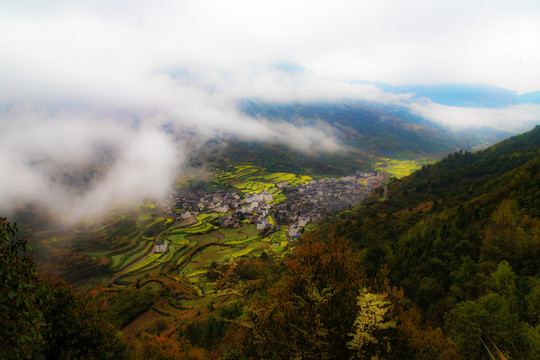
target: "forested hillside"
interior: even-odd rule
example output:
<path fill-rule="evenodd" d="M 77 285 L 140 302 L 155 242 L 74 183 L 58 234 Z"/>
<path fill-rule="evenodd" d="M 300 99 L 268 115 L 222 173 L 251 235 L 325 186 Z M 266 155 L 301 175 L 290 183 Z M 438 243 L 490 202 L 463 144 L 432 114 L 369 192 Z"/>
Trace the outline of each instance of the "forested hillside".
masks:
<path fill-rule="evenodd" d="M 376 276 L 382 266 L 389 266 L 391 283 L 403 287 L 406 297 L 421 308 L 425 318 L 430 326 L 441 327 L 456 342 L 464 358 L 481 358 L 485 350 L 480 341 L 481 337 L 489 338 L 514 358 L 539 358 L 540 270 L 540 126 L 531 132 L 509 139 L 483 151 L 475 153 L 461 152 L 450 155 L 438 163 L 424 167 L 409 177 L 392 181 L 387 188 L 387 199 L 382 188 L 372 196 L 369 202 L 352 211 L 347 212 L 321 229 L 322 234 L 332 233 L 350 240 L 361 253 L 363 267 L 369 276 Z"/>
<path fill-rule="evenodd" d="M 470 129 L 466 132 L 457 131 L 412 113 L 406 108 L 394 105 L 388 105 L 364 101 L 346 101 L 330 103 L 295 103 L 291 104 L 265 103 L 246 100 L 240 104 L 242 110 L 248 115 L 255 118 L 263 117 L 273 120 L 286 120 L 293 123 L 315 125 L 319 122 L 330 124 L 335 130 L 337 137 L 345 144 L 353 149 L 360 150 L 364 153 L 377 156 L 403 158 L 410 158 L 446 154 L 456 148 L 466 149 L 481 143 L 494 143 L 511 135 L 507 132 L 499 130 L 483 128 Z"/>

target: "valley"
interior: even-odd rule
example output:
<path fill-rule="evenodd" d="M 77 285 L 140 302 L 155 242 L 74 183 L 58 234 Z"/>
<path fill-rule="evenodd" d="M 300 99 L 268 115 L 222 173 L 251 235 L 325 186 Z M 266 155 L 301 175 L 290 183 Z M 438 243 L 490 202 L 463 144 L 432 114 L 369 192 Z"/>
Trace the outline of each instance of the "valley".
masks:
<path fill-rule="evenodd" d="M 114 294 L 130 289 L 141 289 L 161 293 L 165 291 L 172 295 L 161 297 L 149 310 L 130 320 L 134 323 L 124 330 L 127 335 L 151 325 L 157 318 L 189 318 L 190 313 L 206 307 L 209 303 L 228 304 L 237 288 L 233 285 L 222 282 L 223 270 L 245 259 L 280 262 L 295 252 L 299 236 L 330 216 L 353 207 L 391 177 L 399 177 L 422 166 L 426 162 L 404 161 L 379 158 L 374 172 L 360 171 L 354 174 L 337 178 L 328 176 L 315 179 L 311 176 L 284 172 L 276 173 L 251 164 L 235 165 L 226 160 L 211 165 L 214 175 L 209 181 L 201 183 L 197 178 L 181 182 L 166 201 L 144 204 L 135 211 L 116 210 L 102 222 L 79 225 L 74 231 L 58 229 L 39 222 L 24 226 L 23 230 L 31 235 L 35 253 L 41 269 L 52 276 L 64 278 L 83 291 L 100 291 L 103 301 L 112 301 Z"/>
<path fill-rule="evenodd" d="M 0 6 L 0 276 L 0 360 L 385 360 L 540 360 L 540 42 L 540 9 L 537 2 L 427 2 L 187 1 L 52 1 L 4 1 Z"/>
<path fill-rule="evenodd" d="M 327 177 L 315 181 L 311 176 L 288 173 L 271 173 L 253 165 L 226 166 L 222 164 L 205 188 L 200 185 L 183 185 L 164 202 L 143 204 L 136 212 L 112 214 L 101 226 L 84 226 L 76 230 L 74 234 L 53 233 L 51 229 L 43 229 L 43 234 L 49 234 L 36 243 L 38 259 L 51 259 L 51 252 L 65 253 L 71 251 L 80 257 L 87 258 L 88 265 L 96 261 L 103 266 L 103 259 L 107 259 L 111 275 L 109 279 L 105 276 L 92 280 L 93 275 L 85 273 L 88 267 L 82 266 L 83 274 L 78 274 L 66 258 L 68 278 L 75 284 L 95 284 L 102 281 L 129 287 L 144 278 L 155 276 L 179 276 L 188 280 L 198 294 L 212 293 L 215 284 L 206 280 L 206 275 L 213 264 L 221 264 L 244 256 L 257 257 L 263 256 L 281 258 L 295 249 L 296 239 L 310 224 L 320 222 L 333 213 L 337 213 L 357 204 L 391 175 L 363 172 L 340 178 Z M 44 261 L 43 266 L 54 274 L 54 268 L 48 267 L 48 262 Z M 86 236 L 78 238 L 84 232 Z"/>
<path fill-rule="evenodd" d="M 244 332 L 264 337 L 265 343 L 253 343 L 248 335 L 239 339 L 245 352 L 262 351 L 287 341 L 274 338 L 285 328 L 273 317 L 258 323 L 259 316 L 288 314 L 295 321 L 301 321 L 302 315 L 287 306 L 299 301 L 302 309 L 312 302 L 325 309 L 345 312 L 348 324 L 353 320 L 354 296 L 349 290 L 364 286 L 391 297 L 395 319 L 403 316 L 397 332 L 421 338 L 418 345 L 447 359 L 457 359 L 457 351 L 480 354 L 485 350 L 471 347 L 460 333 L 464 306 L 491 306 L 481 301 L 515 301 L 490 284 L 489 278 L 498 278 L 505 271 L 526 285 L 512 292 L 521 292 L 523 300 L 515 303 L 522 309 L 534 309 L 519 315 L 504 307 L 500 316 L 514 316 L 523 320 L 518 338 L 501 339 L 488 324 L 489 336 L 507 348 L 516 341 L 526 341 L 524 335 L 535 321 L 534 314 L 538 248 L 537 173 L 539 127 L 532 132 L 507 140 L 480 153 L 456 152 L 437 162 L 429 159 L 409 160 L 373 157 L 370 169 L 338 177 L 272 171 L 250 163 L 237 163 L 224 159 L 209 164 L 212 176 L 205 180 L 183 178 L 165 201 L 146 203 L 133 210 L 115 210 L 102 222 L 80 224 L 73 230 L 53 226 L 45 220 L 32 222 L 29 214 L 21 230 L 31 236 L 40 271 L 68 280 L 81 292 L 91 294 L 93 303 L 105 308 L 113 323 L 128 341 L 140 342 L 146 334 L 154 334 L 170 341 L 189 341 L 192 350 L 213 354 L 226 348 L 227 336 Z M 324 302 L 324 289 L 309 293 L 313 282 L 338 289 L 332 296 L 345 302 L 329 305 Z M 439 331 L 430 332 L 430 327 L 447 330 L 458 342 L 451 346 Z M 334 326 L 335 316 L 328 316 L 324 326 Z M 420 311 L 425 320 L 413 320 L 415 311 Z M 316 317 L 319 310 L 309 307 L 304 310 Z M 399 351 L 407 352 L 410 346 L 399 343 Z M 295 325 L 309 328 L 311 321 Z M 523 347 L 521 354 L 533 351 Z M 401 284 L 398 290 L 389 283 Z"/>

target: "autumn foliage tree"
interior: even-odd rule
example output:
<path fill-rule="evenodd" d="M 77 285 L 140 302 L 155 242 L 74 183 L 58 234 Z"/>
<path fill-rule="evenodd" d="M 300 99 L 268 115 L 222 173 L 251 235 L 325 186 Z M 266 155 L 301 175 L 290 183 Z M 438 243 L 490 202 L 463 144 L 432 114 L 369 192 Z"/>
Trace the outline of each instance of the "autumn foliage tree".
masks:
<path fill-rule="evenodd" d="M 350 246 L 341 239 L 331 236 L 322 241 L 306 234 L 294 256 L 286 261 L 287 271 L 282 281 L 269 289 L 267 297 L 248 303 L 249 317 L 242 322 L 243 341 L 223 358 L 248 359 L 281 359 L 285 358 L 304 359 L 332 359 L 371 358 L 376 355 L 388 359 L 459 359 L 456 350 L 441 333 L 425 328 L 417 310 L 406 306 L 402 290 L 389 284 L 387 271 L 381 273 L 378 280 L 366 278 L 362 273 L 358 258 L 351 251 Z"/>
<path fill-rule="evenodd" d="M 356 313 L 356 298 L 359 288 L 364 281 L 359 269 L 358 261 L 351 255 L 350 248 L 339 239 L 332 237 L 325 242 L 320 242 L 307 235 L 294 256 L 286 262 L 288 270 L 282 282 L 269 289 L 268 297 L 254 302 L 251 306 L 244 346 L 244 358 L 261 358 L 276 359 L 291 358 L 314 359 L 349 358 L 349 351 L 346 345 L 349 340 L 348 334 L 354 322 Z"/>
<path fill-rule="evenodd" d="M 16 236 L 17 226 L 10 223 L 4 218 L 0 218 L 0 357 L 8 359 L 128 359 L 127 345 L 117 331 L 106 320 L 102 313 L 92 305 L 88 298 L 80 296 L 64 283 L 59 282 L 40 276 L 31 254 L 28 252 L 27 241 Z"/>
<path fill-rule="evenodd" d="M 367 354 L 379 356 L 382 353 L 387 353 L 391 351 L 390 344 L 390 338 L 384 334 L 385 330 L 396 327 L 396 322 L 391 319 L 391 315 L 392 303 L 387 300 L 387 295 L 379 293 L 372 293 L 366 288 L 361 288 L 357 300 L 357 304 L 360 308 L 354 324 L 354 332 L 350 333 L 352 340 L 346 345 L 356 353 L 357 357 L 362 358 Z"/>
<path fill-rule="evenodd" d="M 134 342 L 134 360 L 197 360 L 202 359 L 201 355 L 198 351 L 193 349 L 189 341 L 184 339 L 174 340 L 164 335 L 155 335 L 143 333 L 140 339 Z"/>

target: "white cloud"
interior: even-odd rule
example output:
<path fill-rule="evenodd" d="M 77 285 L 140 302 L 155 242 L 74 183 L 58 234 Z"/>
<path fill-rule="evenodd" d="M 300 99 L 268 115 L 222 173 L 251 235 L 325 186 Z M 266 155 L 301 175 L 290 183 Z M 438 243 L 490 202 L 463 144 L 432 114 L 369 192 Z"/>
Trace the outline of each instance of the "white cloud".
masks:
<path fill-rule="evenodd" d="M 43 204 L 59 204 L 71 214 L 97 213 L 117 202 L 139 201 L 146 196 L 161 197 L 170 189 L 174 170 L 184 163 L 185 153 L 205 139 L 227 134 L 242 138 L 283 142 L 305 151 L 316 149 L 338 151 L 342 149 L 331 127 L 320 122 L 310 126 L 251 119 L 240 112 L 235 105 L 239 99 L 248 98 L 279 102 L 335 101 L 345 99 L 360 99 L 388 104 L 407 105 L 411 94 L 387 94 L 372 85 L 352 84 L 334 79 L 357 79 L 404 83 L 489 83 L 522 92 L 538 89 L 540 54 L 540 9 L 535 1 L 480 3 L 461 0 L 436 2 L 421 0 L 413 2 L 389 1 L 231 1 L 99 1 L 0 2 L 0 127 L 0 173 L 12 175 L 0 180 L 0 210 L 6 211 L 14 202 L 37 201 Z M 475 122 L 500 125 L 511 118 L 526 123 L 538 109 L 530 105 L 499 110 L 461 109 L 431 104 L 414 103 L 409 107 L 417 113 L 443 123 Z M 54 174 L 65 169 L 71 171 L 99 156 L 103 145 L 115 152 L 114 163 L 106 176 L 81 194 L 61 184 Z M 199 135 L 188 144 L 172 142 L 171 137 L 159 127 L 168 122 L 176 129 L 195 129 Z M 296 62 L 314 71 L 286 73 L 270 66 L 279 61 Z"/>
<path fill-rule="evenodd" d="M 478 108 L 470 107 L 466 108 L 442 105 L 428 101 L 408 104 L 407 106 L 412 112 L 422 116 L 433 121 L 439 122 L 450 127 L 460 128 L 464 128 L 486 126 L 510 132 L 517 133 L 527 131 L 540 123 L 540 105 L 530 104 L 523 104 L 510 106 L 503 108 Z"/>
<path fill-rule="evenodd" d="M 81 215 L 99 214 L 109 207 L 120 203 L 126 205 L 142 201 L 146 196 L 154 198 L 162 197 L 169 192 L 175 169 L 182 163 L 181 153 L 171 139 L 164 133 L 151 128 L 134 129 L 130 124 L 104 119 L 95 119 L 86 114 L 76 113 L 54 114 L 53 117 L 26 109 L 22 110 L 17 109 L 2 118 L 1 124 L 4 131 L 0 137 L 0 173 L 5 174 L 0 181 L 0 211 L 9 211 L 16 205 L 32 202 L 55 209 L 72 220 L 77 220 Z M 82 178 L 88 175 L 88 166 L 112 166 L 103 179 L 79 188 Z M 80 176 L 74 187 L 65 176 Z M 102 156 L 110 156 L 109 162 Z"/>
<path fill-rule="evenodd" d="M 268 63 L 285 60 L 303 64 L 320 74 L 332 77 L 351 78 L 399 83 L 427 83 L 458 82 L 486 83 L 522 92 L 538 90 L 540 51 L 537 45 L 540 41 L 540 7 L 536 1 L 490 2 L 416 0 L 412 2 L 393 0 L 380 2 L 339 0 L 331 3 L 323 1 L 247 1 L 236 0 L 187 2 L 161 1 L 75 2 L 53 1 L 44 6 L 37 3 L 5 6 L 0 23 L 0 39 L 4 52 L 2 67 L 6 73 L 18 69 L 17 76 L 29 75 L 31 82 L 40 77 L 47 81 L 72 80 L 92 88 L 95 81 L 122 89 L 129 88 L 150 72 L 168 65 L 201 65 L 224 69 L 250 63 Z"/>

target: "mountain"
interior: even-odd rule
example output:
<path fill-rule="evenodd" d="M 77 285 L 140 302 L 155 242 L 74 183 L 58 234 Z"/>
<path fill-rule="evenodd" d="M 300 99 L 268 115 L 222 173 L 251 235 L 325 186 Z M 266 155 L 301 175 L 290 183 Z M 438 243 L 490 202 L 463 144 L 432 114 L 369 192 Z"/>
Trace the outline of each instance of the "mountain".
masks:
<path fill-rule="evenodd" d="M 449 106 L 468 107 L 493 108 L 499 108 L 518 104 L 517 93 L 513 91 L 488 85 L 477 85 L 449 84 L 448 85 L 412 86 L 403 86 L 399 88 L 401 92 L 410 92 L 415 93 L 415 99 L 428 98 L 432 101 L 440 104 Z"/>
<path fill-rule="evenodd" d="M 508 106 L 526 103 L 540 104 L 540 90 L 519 95 L 514 91 L 502 88 L 484 84 L 453 84 L 431 85 L 409 85 L 395 86 L 387 83 L 377 82 L 354 81 L 353 83 L 366 84 L 371 84 L 376 86 L 382 90 L 389 93 L 397 94 L 414 93 L 412 100 L 418 100 L 427 98 L 433 102 L 443 105 L 461 107 L 490 108 L 503 108 Z"/>
<path fill-rule="evenodd" d="M 538 91 L 537 91 L 521 94 L 517 96 L 518 101 L 521 103 L 525 103 L 540 104 L 540 90 Z"/>
<path fill-rule="evenodd" d="M 243 112 L 254 118 L 261 117 L 277 120 L 284 120 L 295 123 L 314 125 L 320 120 L 326 122 L 338 130 L 339 137 L 344 140 L 345 144 L 365 151 L 372 155 L 389 156 L 409 156 L 413 155 L 422 156 L 449 151 L 457 141 L 446 134 L 444 128 L 421 117 L 412 114 L 400 107 L 364 102 L 319 103 L 305 104 L 291 104 L 259 103 L 252 101 L 246 101 L 240 106 Z"/>
<path fill-rule="evenodd" d="M 55 293 L 58 297 L 40 296 L 41 282 L 32 280 L 37 296 L 27 296 L 31 307 L 36 300 L 47 311 L 42 333 L 60 321 L 60 329 L 73 328 L 72 319 L 81 312 L 61 304 L 67 292 L 70 304 L 80 309 L 103 306 L 108 318 L 132 341 L 136 351 L 147 354 L 151 349 L 154 357 L 171 348 L 180 351 L 173 358 L 195 358 L 290 358 L 299 354 L 304 358 L 331 358 L 348 359 L 352 356 L 381 354 L 390 359 L 485 359 L 488 353 L 482 342 L 491 342 L 513 358 L 539 358 L 540 292 L 540 126 L 527 133 L 506 140 L 481 152 L 457 152 L 404 178 L 392 180 L 385 189 L 377 190 L 365 203 L 305 232 L 299 241 L 269 233 L 261 234 L 254 223 L 243 228 L 219 228 L 219 213 L 204 213 L 181 225 L 166 208 L 149 203 L 132 212 L 116 212 L 108 220 L 71 229 L 45 229 L 35 223 L 36 251 L 51 251 L 40 265 L 53 269 L 67 262 L 64 278 L 81 283 L 81 293 L 91 287 L 92 303 L 78 301 L 61 285 Z M 220 179 L 252 188 L 266 178 L 309 179 L 291 174 L 270 174 L 253 165 L 229 166 L 229 171 L 218 169 Z M 72 347 L 74 339 L 99 325 L 112 330 L 98 318 L 85 327 L 76 319 L 77 329 L 60 338 Z M 165 254 L 151 251 L 156 240 L 167 240 L 169 247 Z M 364 324 L 371 313 L 378 314 L 371 327 Z M 56 342 L 59 332 L 51 331 L 46 342 Z M 5 290 L 5 309 L 14 295 Z M 126 347 L 117 336 L 117 352 Z M 15 309 L 17 316 L 28 316 L 24 310 Z M 102 346 L 103 337 L 96 337 L 96 346 Z M 69 318 L 58 308 L 69 308 Z M 38 307 L 31 315 L 42 317 Z M 372 338 L 366 347 L 361 338 Z M 192 193 L 205 193 L 200 187 Z"/>
<path fill-rule="evenodd" d="M 254 118 L 264 117 L 273 121 L 287 121 L 299 125 L 306 125 L 317 126 L 321 124 L 329 124 L 335 131 L 335 135 L 342 143 L 348 147 L 350 155 L 367 163 L 370 156 L 388 157 L 402 159 L 411 159 L 423 157 L 434 157 L 439 158 L 444 154 L 453 151 L 457 148 L 469 149 L 474 146 L 484 143 L 493 143 L 507 137 L 512 134 L 503 131 L 480 129 L 469 130 L 465 132 L 458 132 L 414 114 L 402 107 L 362 101 L 346 101 L 330 103 L 266 103 L 253 100 L 244 100 L 238 105 L 245 114 Z M 245 154 L 247 149 L 243 146 L 241 154 Z M 345 161 L 347 156 L 336 156 Z"/>
<path fill-rule="evenodd" d="M 426 166 L 408 177 L 393 181 L 375 193 L 368 202 L 323 226 L 318 236 L 323 237 L 331 234 L 349 239 L 362 256 L 362 265 L 368 276 L 377 276 L 380 268 L 386 266 L 393 284 L 403 287 L 406 296 L 421 309 L 430 326 L 443 328 L 456 344 L 465 358 L 482 358 L 485 350 L 472 329 L 476 329 L 493 341 L 498 347 L 518 358 L 534 358 L 535 340 L 539 338 L 538 295 L 540 291 L 540 192 L 540 125 L 531 131 L 506 140 L 483 151 L 473 153 L 461 152 L 451 154 L 438 163 Z M 497 326 L 498 322 L 505 322 L 505 330 Z"/>

